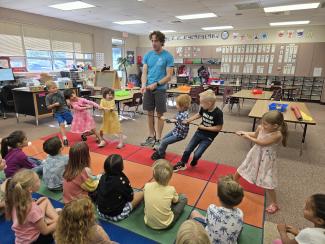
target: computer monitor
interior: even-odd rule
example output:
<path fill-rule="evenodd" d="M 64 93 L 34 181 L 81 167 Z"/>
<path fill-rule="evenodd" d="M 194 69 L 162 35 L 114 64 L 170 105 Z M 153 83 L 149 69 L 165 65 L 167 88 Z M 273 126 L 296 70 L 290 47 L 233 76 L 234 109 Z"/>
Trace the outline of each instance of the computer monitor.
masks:
<path fill-rule="evenodd" d="M 0 69 L 0 81 L 11 81 L 15 80 L 14 77 L 12 70 L 13 69 L 4 68 L 6 69 Z"/>

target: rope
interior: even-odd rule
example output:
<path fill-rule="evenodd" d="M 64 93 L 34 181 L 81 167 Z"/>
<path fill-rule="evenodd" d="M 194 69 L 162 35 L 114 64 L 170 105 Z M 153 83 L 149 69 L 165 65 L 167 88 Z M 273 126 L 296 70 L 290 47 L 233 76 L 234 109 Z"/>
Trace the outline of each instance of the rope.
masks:
<path fill-rule="evenodd" d="M 134 113 L 136 113 L 140 115 L 144 115 L 151 116 L 155 118 L 160 118 L 156 115 L 151 115 L 147 113 L 138 111 L 134 111 Z M 219 131 L 220 133 L 229 134 L 236 134 L 236 132 L 234 131 L 228 131 L 223 130 Z M 188 124 L 193 125 L 198 127 L 199 126 L 201 125 L 193 122 L 189 122 Z M 164 120 L 167 122 L 165 123 L 174 123 L 174 124 L 177 122 L 173 122 L 169 119 Z M 130 112 L 128 111 L 120 110 L 120 112 Z"/>

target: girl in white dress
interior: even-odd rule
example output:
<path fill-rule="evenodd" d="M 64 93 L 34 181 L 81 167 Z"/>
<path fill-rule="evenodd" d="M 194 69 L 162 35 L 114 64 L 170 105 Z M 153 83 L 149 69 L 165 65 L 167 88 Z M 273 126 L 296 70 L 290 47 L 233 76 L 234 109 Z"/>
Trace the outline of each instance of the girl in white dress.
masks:
<path fill-rule="evenodd" d="M 287 132 L 287 126 L 284 120 L 283 114 L 277 111 L 269 111 L 263 115 L 261 125 L 260 124 L 255 132 L 247 132 L 239 131 L 235 133 L 241 136 L 255 143 L 255 144 L 248 153 L 245 159 L 238 169 L 234 177 L 237 182 L 241 176 L 242 177 L 249 182 L 265 189 L 270 197 L 270 205 L 265 209 L 268 213 L 272 214 L 279 210 L 278 204 L 277 203 L 275 189 L 278 185 L 276 164 L 277 158 L 277 148 L 281 141 L 282 141 L 283 146 L 286 146 Z"/>

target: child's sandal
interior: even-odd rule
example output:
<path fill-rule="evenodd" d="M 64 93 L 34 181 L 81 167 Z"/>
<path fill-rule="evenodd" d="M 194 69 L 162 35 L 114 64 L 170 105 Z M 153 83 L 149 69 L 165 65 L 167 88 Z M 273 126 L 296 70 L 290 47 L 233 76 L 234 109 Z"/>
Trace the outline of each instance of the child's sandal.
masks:
<path fill-rule="evenodd" d="M 277 204 L 271 203 L 273 204 L 271 204 L 267 207 L 265 211 L 269 214 L 273 214 L 277 212 L 279 209 L 280 211 L 280 209 Z"/>

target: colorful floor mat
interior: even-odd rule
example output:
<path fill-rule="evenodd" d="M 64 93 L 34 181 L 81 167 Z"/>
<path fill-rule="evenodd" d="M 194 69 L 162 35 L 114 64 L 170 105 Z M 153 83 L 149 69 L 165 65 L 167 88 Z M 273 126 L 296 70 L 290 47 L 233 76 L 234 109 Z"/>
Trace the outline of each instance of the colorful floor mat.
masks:
<path fill-rule="evenodd" d="M 198 209 L 203 215 L 209 204 L 213 204 L 219 205 L 220 203 L 217 197 L 217 181 L 219 177 L 235 172 L 235 168 L 230 166 L 202 160 L 201 159 L 196 167 L 189 167 L 187 170 L 175 173 L 169 183 L 176 188 L 177 192 L 185 194 L 188 198 L 188 203 L 180 219 L 174 227 L 168 230 L 153 230 L 147 227 L 144 222 L 143 204 L 138 208 L 126 219 L 120 222 L 116 223 L 100 220 L 100 223 L 109 235 L 111 239 L 120 243 L 174 243 L 178 229 L 182 222 L 188 218 L 193 209 Z M 133 188 L 140 189 L 148 182 L 152 181 L 152 170 L 151 166 L 153 162 L 150 157 L 154 150 L 147 148 L 128 144 L 122 149 L 115 149 L 116 143 L 111 142 L 103 148 L 98 148 L 93 138 L 87 139 L 91 152 L 91 167 L 94 174 L 98 174 L 102 172 L 105 159 L 109 154 L 118 153 L 124 158 L 124 168 L 125 173 L 129 178 Z M 241 183 L 245 191 L 245 196 L 243 202 L 238 206 L 244 211 L 244 219 L 245 225 L 238 244 L 258 244 L 262 243 L 263 236 L 265 201 L 264 190 L 241 179 Z M 52 135 L 33 141 L 32 144 L 24 149 L 26 154 L 37 158 L 44 159 L 47 155 L 43 152 L 42 145 L 43 141 L 54 135 Z M 13 234 L 10 228 L 10 223 L 0 218 L 0 236 L 4 238 L 2 243 L 12 243 Z M 39 193 L 51 198 L 54 204 L 61 204 L 62 198 L 62 193 L 49 191 L 42 183 Z M 80 140 L 80 135 L 68 133 L 68 138 L 71 145 Z M 168 153 L 166 158 L 174 164 L 180 159 L 180 156 L 172 153 Z M 68 153 L 69 148 L 65 148 L 63 153 Z"/>

